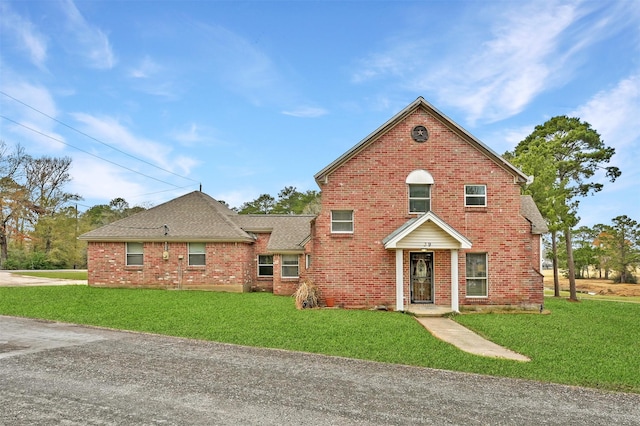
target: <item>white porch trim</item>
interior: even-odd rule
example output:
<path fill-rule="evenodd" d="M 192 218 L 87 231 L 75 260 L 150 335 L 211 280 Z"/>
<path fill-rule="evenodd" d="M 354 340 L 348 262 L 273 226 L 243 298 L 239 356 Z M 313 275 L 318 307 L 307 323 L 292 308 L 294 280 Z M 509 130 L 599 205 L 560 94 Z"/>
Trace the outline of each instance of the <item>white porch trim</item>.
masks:
<path fill-rule="evenodd" d="M 452 249 L 450 251 L 451 273 L 451 309 L 455 312 L 459 312 L 459 307 L 458 284 L 459 277 L 458 268 L 458 250 Z"/>
<path fill-rule="evenodd" d="M 395 311 L 404 311 L 404 304 L 403 265 L 403 249 L 397 249 L 395 258 L 396 260 L 396 304 Z"/>

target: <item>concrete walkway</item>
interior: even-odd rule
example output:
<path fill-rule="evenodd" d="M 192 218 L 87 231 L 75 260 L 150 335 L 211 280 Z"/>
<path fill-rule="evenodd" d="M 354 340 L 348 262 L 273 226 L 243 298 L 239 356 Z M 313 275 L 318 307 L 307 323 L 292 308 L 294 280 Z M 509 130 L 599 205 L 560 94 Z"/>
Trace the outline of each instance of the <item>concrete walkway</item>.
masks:
<path fill-rule="evenodd" d="M 416 320 L 428 330 L 433 335 L 437 338 L 451 344 L 464 351 L 477 355 L 488 357 L 501 358 L 525 362 L 531 361 L 528 357 L 517 353 L 485 339 L 468 329 L 448 318 L 438 317 L 416 317 Z"/>

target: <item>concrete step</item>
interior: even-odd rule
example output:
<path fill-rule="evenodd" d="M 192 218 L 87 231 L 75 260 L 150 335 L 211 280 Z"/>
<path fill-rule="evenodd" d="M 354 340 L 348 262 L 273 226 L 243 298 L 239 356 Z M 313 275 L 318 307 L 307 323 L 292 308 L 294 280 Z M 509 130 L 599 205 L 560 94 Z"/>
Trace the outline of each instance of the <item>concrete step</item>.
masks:
<path fill-rule="evenodd" d="M 453 312 L 450 306 L 439 306 L 428 304 L 411 304 L 405 308 L 405 311 L 412 314 L 417 317 L 442 317 L 447 315 Z"/>

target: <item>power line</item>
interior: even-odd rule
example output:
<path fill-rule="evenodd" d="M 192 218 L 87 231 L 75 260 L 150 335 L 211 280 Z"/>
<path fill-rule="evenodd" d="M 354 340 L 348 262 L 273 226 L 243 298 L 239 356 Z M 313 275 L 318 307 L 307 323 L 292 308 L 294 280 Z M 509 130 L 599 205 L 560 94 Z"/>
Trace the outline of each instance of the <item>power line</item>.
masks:
<path fill-rule="evenodd" d="M 52 136 L 44 133 L 36 129 L 30 127 L 11 119 L 1 114 L 0 117 L 6 120 L 24 128 L 38 134 L 75 149 L 93 157 L 97 158 L 101 160 L 122 168 L 126 170 L 170 186 L 180 189 L 179 186 L 145 174 L 101 157 L 97 155 L 77 147 Z"/>
<path fill-rule="evenodd" d="M 7 97 L 36 112 L 90 139 L 125 155 L 136 160 L 144 163 L 162 171 L 192 182 L 197 182 L 199 181 L 178 174 L 163 168 L 145 160 L 128 153 L 100 140 L 65 123 L 49 115 L 26 103 L 0 90 L 0 93 Z"/>

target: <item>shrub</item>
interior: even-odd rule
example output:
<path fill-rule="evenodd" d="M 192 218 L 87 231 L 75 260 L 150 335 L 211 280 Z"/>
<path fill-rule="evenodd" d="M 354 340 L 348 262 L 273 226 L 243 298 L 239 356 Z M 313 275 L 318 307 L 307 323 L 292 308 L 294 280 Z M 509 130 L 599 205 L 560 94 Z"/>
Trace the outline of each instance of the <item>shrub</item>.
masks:
<path fill-rule="evenodd" d="M 319 299 L 320 293 L 319 288 L 310 281 L 303 281 L 299 286 L 294 295 L 296 303 L 296 307 L 299 309 L 310 308 L 314 308 L 318 306 Z"/>

